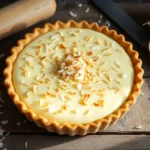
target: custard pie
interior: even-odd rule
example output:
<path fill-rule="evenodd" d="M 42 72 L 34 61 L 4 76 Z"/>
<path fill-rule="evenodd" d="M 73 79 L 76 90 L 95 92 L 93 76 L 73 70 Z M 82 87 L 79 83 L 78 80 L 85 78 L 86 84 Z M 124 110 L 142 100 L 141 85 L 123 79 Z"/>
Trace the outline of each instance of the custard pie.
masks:
<path fill-rule="evenodd" d="M 89 24 L 85 21 L 80 22 L 78 23 L 71 20 L 66 23 L 63 23 L 59 21 L 54 24 L 47 24 L 42 28 L 36 28 L 33 33 L 29 33 L 25 35 L 25 38 L 18 41 L 18 45 L 12 48 L 11 55 L 6 61 L 7 66 L 4 71 L 5 80 L 5 84 L 8 89 L 8 93 L 15 104 L 19 109 L 30 121 L 34 121 L 39 127 L 44 127 L 50 132 L 56 132 L 59 134 L 78 135 L 84 135 L 88 133 L 94 133 L 107 127 L 115 122 L 125 114 L 135 102 L 137 97 L 140 93 L 142 82 L 143 71 L 141 67 L 142 62 L 138 57 L 138 53 L 132 49 L 132 44 L 126 41 L 125 40 L 123 35 L 119 35 L 113 30 L 109 30 L 106 26 L 100 27 L 95 23 Z"/>

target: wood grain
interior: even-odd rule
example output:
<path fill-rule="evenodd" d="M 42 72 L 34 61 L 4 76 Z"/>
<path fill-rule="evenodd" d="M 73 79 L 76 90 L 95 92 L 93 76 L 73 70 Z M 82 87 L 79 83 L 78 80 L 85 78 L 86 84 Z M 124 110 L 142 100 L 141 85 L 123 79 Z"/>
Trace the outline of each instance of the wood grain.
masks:
<path fill-rule="evenodd" d="M 148 150 L 150 147 L 150 135 L 100 135 L 90 135 L 82 137 L 78 136 L 72 137 L 67 136 L 47 135 L 48 136 L 42 135 L 8 135 L 6 139 L 3 140 L 4 147 L 11 150 L 26 150 L 24 149 L 31 150 L 78 150 L 82 149 L 83 150 L 101 150 L 99 149 L 106 150 L 134 150 L 132 149 L 139 150 Z M 25 142 L 26 144 L 26 149 L 25 146 Z"/>

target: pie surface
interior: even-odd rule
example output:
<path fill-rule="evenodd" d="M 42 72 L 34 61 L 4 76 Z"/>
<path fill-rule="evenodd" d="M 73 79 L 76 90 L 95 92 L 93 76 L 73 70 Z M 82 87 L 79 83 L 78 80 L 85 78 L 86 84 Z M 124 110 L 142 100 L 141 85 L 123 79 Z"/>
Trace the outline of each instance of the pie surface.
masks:
<path fill-rule="evenodd" d="M 14 64 L 12 80 L 15 90 L 19 97 L 26 105 L 30 109 L 40 116 L 43 116 L 49 120 L 55 120 L 61 123 L 79 124 L 83 124 L 92 122 L 105 117 L 112 113 L 122 105 L 128 98 L 132 90 L 134 82 L 134 68 L 130 58 L 122 46 L 119 45 L 116 41 L 101 33 L 89 29 L 67 28 L 48 32 L 38 37 L 25 46 L 23 50 L 19 54 Z"/>

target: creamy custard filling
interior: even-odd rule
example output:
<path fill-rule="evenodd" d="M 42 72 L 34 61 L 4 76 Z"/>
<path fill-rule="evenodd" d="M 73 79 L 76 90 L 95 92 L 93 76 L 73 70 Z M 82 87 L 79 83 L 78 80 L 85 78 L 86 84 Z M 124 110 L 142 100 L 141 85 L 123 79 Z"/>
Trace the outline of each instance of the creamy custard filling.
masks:
<path fill-rule="evenodd" d="M 128 97 L 132 89 L 134 81 L 134 69 L 130 58 L 123 48 L 117 42 L 103 34 L 92 30 L 86 29 L 68 28 L 70 29 L 63 29 L 55 31 L 52 31 L 38 37 L 28 44 L 19 54 L 13 68 L 13 81 L 16 92 L 20 98 L 20 100 L 24 102 L 28 108 L 32 109 L 35 113 L 48 119 L 58 121 L 63 123 L 82 124 L 92 122 L 104 117 L 115 111 L 118 107 L 119 108 Z"/>

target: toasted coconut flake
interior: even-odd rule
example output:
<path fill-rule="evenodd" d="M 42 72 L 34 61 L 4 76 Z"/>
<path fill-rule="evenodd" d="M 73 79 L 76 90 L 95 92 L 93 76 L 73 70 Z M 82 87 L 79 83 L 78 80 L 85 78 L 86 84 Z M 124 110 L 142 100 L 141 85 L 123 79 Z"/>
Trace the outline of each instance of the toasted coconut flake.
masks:
<path fill-rule="evenodd" d="M 94 56 L 93 59 L 94 62 L 98 60 L 99 58 L 99 56 Z"/>
<path fill-rule="evenodd" d="M 104 106 L 104 102 L 105 102 L 103 98 L 102 100 L 100 100 L 96 102 L 93 103 L 94 107 L 95 106 L 103 107 Z"/>
<path fill-rule="evenodd" d="M 109 82 L 104 79 L 101 80 L 106 84 L 109 84 Z"/>
<path fill-rule="evenodd" d="M 119 72 L 118 71 L 116 68 L 112 67 L 112 68 L 115 72 Z"/>
<path fill-rule="evenodd" d="M 60 94 L 60 99 L 64 102 L 65 101 L 64 96 L 63 94 Z"/>
<path fill-rule="evenodd" d="M 79 111 L 75 110 L 71 110 L 71 113 L 75 114 L 79 114 Z"/>
<path fill-rule="evenodd" d="M 92 38 L 91 36 L 88 36 L 84 39 L 89 42 Z"/>
<path fill-rule="evenodd" d="M 84 114 L 84 115 L 88 115 L 89 114 L 91 110 L 89 109 L 85 111 Z"/>
<path fill-rule="evenodd" d="M 81 90 L 82 88 L 82 84 L 77 84 L 76 86 L 78 90 Z"/>
<path fill-rule="evenodd" d="M 85 105 L 87 105 L 87 100 L 90 98 L 91 94 L 84 94 L 80 101 L 80 104 Z"/>
<path fill-rule="evenodd" d="M 102 63 L 98 65 L 101 66 L 102 66 L 106 64 L 108 62 L 102 62 Z"/>
<path fill-rule="evenodd" d="M 106 77 L 108 80 L 108 81 L 112 81 L 112 80 L 111 76 L 107 73 L 105 73 Z"/>
<path fill-rule="evenodd" d="M 111 56 L 112 54 L 113 53 L 109 53 L 105 54 L 105 56 Z"/>
<path fill-rule="evenodd" d="M 58 110 L 53 113 L 54 114 L 58 114 L 63 112 L 63 109 L 62 108 Z"/>
<path fill-rule="evenodd" d="M 35 57 L 36 56 L 32 53 L 27 53 L 27 55 L 31 57 Z"/>
<path fill-rule="evenodd" d="M 93 55 L 93 53 L 94 52 L 90 51 L 88 52 L 87 53 L 88 57 L 89 56 Z"/>
<path fill-rule="evenodd" d="M 40 49 L 36 51 L 36 56 L 38 56 L 40 54 L 41 50 L 42 49 Z"/>
<path fill-rule="evenodd" d="M 57 95 L 49 92 L 45 93 L 49 96 L 53 97 L 57 97 L 55 96 Z"/>
<path fill-rule="evenodd" d="M 100 89 L 97 91 L 101 93 L 102 92 L 106 92 L 107 89 L 103 88 L 105 89 Z"/>
<path fill-rule="evenodd" d="M 94 46 L 93 45 L 92 50 L 98 50 L 99 48 L 99 46 Z"/>
<path fill-rule="evenodd" d="M 70 39 L 65 37 L 62 39 L 66 42 L 70 41 L 68 40 Z"/>
<path fill-rule="evenodd" d="M 32 92 L 30 91 L 28 91 L 26 95 L 27 97 L 31 96 Z"/>
<path fill-rule="evenodd" d="M 29 72 L 27 70 L 24 72 L 24 76 L 26 76 L 26 78 L 29 74 Z"/>
<path fill-rule="evenodd" d="M 28 87 L 31 86 L 23 81 L 20 81 L 20 85 L 21 84 Z"/>
<path fill-rule="evenodd" d="M 116 83 L 121 84 L 118 80 L 114 80 Z"/>
<path fill-rule="evenodd" d="M 55 91 L 58 92 L 59 92 L 59 89 L 57 87 Z"/>
<path fill-rule="evenodd" d="M 126 78 L 127 76 L 127 74 L 123 73 L 124 74 L 120 74 L 121 79 L 122 78 Z"/>
<path fill-rule="evenodd" d="M 46 59 L 46 56 L 42 56 L 41 59 L 42 60 Z"/>
<path fill-rule="evenodd" d="M 63 49 L 67 48 L 66 47 L 63 43 L 58 45 L 60 46 L 59 47 Z"/>
<path fill-rule="evenodd" d="M 26 61 L 27 66 L 31 66 L 31 65 L 30 61 Z"/>
<path fill-rule="evenodd" d="M 119 61 L 118 61 L 115 62 L 116 68 L 117 66 L 120 70 L 121 66 Z"/>
<path fill-rule="evenodd" d="M 64 104 L 62 107 L 63 110 L 67 110 L 68 109 L 68 105 Z"/>
<path fill-rule="evenodd" d="M 67 100 L 70 100 L 70 98 L 66 95 L 63 97 Z"/>
<path fill-rule="evenodd" d="M 60 54 L 57 52 L 55 53 L 54 54 L 52 57 L 54 59 Z"/>
<path fill-rule="evenodd" d="M 33 49 L 40 49 L 42 47 L 39 45 L 37 46 L 32 46 Z"/>
<path fill-rule="evenodd" d="M 32 92 L 35 94 L 37 86 L 35 84 L 32 89 Z"/>
<path fill-rule="evenodd" d="M 69 91 L 68 94 L 73 95 L 77 94 L 75 93 L 77 92 L 73 92 Z"/>
<path fill-rule="evenodd" d="M 99 40 L 98 39 L 95 43 L 99 45 L 101 44 L 101 41 Z"/>
<path fill-rule="evenodd" d="M 110 44 L 106 39 L 104 42 L 105 46 L 110 46 Z"/>
<path fill-rule="evenodd" d="M 118 93 L 120 90 L 120 88 L 116 88 L 115 91 L 115 93 Z"/>
<path fill-rule="evenodd" d="M 76 31 L 79 33 L 82 33 L 84 31 L 80 29 Z"/>

